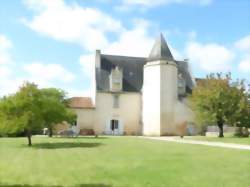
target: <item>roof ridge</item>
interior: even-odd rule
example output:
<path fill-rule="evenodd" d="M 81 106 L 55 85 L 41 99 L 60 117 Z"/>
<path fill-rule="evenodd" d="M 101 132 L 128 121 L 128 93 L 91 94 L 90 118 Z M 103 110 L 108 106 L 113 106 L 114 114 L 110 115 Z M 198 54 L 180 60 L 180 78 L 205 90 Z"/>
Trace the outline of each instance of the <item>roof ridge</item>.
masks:
<path fill-rule="evenodd" d="M 121 55 L 117 55 L 105 54 L 101 54 L 101 56 L 107 56 L 118 57 L 122 57 L 135 58 L 146 59 L 146 57 L 141 57 L 131 56 Z"/>

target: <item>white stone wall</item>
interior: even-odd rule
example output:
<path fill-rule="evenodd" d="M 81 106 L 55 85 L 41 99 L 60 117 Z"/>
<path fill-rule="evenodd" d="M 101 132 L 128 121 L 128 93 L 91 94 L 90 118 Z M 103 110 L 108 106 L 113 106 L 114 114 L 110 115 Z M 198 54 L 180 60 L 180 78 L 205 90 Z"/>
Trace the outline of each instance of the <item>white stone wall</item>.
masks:
<path fill-rule="evenodd" d="M 143 121 L 143 135 L 153 135 L 157 136 L 160 135 L 160 102 L 161 88 L 160 90 L 161 83 L 160 85 L 161 73 L 160 74 L 161 69 L 160 66 L 153 65 L 151 66 L 145 66 L 144 69 L 144 76 L 143 95 L 142 99 L 143 103 L 143 115 L 142 113 Z"/>
<path fill-rule="evenodd" d="M 190 126 L 190 124 L 194 124 L 194 114 L 190 107 L 189 107 L 187 103 L 186 98 L 185 99 L 179 100 L 178 101 L 175 106 L 175 125 L 177 129 L 176 135 L 183 135 L 191 133 L 189 132 L 190 128 L 194 128 Z M 192 130 L 194 134 L 191 135 L 194 135 L 195 133 L 195 131 L 193 130 Z M 198 129 L 195 130 L 197 131 Z M 189 127 L 189 131 L 188 129 Z"/>
<path fill-rule="evenodd" d="M 119 125 L 121 125 L 120 134 L 129 134 L 131 135 L 140 134 L 141 130 L 141 122 L 140 124 L 141 118 L 141 94 L 139 93 L 132 93 L 128 92 L 124 93 L 125 92 L 119 93 L 113 93 L 119 95 L 119 107 L 117 108 L 113 108 L 113 94 L 109 93 L 101 92 L 97 92 L 96 97 L 96 105 L 94 121 L 94 129 L 96 133 L 101 134 L 108 134 L 112 133 L 108 131 L 108 127 L 110 126 L 110 120 L 114 119 L 119 120 Z"/>
<path fill-rule="evenodd" d="M 144 66 L 144 74 L 143 97 L 143 135 L 154 135 L 156 136 L 170 134 L 176 134 L 175 117 L 175 107 L 177 100 L 177 69 L 176 65 L 172 62 L 162 61 L 156 61 L 148 63 Z"/>
<path fill-rule="evenodd" d="M 175 110 L 175 123 L 178 125 L 185 123 L 185 122 L 190 123 L 190 122 L 194 122 L 194 114 L 190 107 L 188 105 L 186 97 L 185 99 L 181 100 L 183 101 L 179 101 L 176 103 Z"/>
<path fill-rule="evenodd" d="M 161 106 L 160 104 L 161 112 L 161 135 L 174 135 L 176 134 L 175 115 L 175 109 L 177 102 L 177 89 L 178 85 L 177 80 L 177 68 L 175 63 L 173 62 L 168 62 L 168 64 L 165 64 L 161 65 Z"/>
<path fill-rule="evenodd" d="M 75 113 L 76 111 L 77 117 L 77 128 L 80 129 L 93 129 L 93 125 L 94 119 L 95 110 L 93 109 L 74 109 Z"/>

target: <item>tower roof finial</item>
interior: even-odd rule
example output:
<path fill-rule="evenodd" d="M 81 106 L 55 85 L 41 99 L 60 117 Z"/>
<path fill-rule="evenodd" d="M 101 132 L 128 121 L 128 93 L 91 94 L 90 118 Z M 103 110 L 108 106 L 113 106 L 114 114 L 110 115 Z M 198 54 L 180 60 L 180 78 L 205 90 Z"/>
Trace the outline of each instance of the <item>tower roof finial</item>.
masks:
<path fill-rule="evenodd" d="M 159 37 L 156 40 L 152 49 L 148 58 L 148 61 L 163 60 L 172 60 L 170 61 L 174 60 L 174 59 L 166 42 L 162 34 L 162 32 Z"/>

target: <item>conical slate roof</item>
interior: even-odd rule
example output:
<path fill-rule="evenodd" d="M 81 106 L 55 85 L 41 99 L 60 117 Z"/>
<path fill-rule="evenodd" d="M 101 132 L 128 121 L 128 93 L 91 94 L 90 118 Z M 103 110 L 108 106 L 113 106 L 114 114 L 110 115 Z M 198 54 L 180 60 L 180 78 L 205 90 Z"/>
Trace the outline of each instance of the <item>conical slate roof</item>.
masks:
<path fill-rule="evenodd" d="M 162 34 L 159 34 L 161 35 L 157 38 L 153 47 L 148 58 L 148 61 L 163 60 L 169 60 L 174 61 L 173 57 L 165 40 Z"/>

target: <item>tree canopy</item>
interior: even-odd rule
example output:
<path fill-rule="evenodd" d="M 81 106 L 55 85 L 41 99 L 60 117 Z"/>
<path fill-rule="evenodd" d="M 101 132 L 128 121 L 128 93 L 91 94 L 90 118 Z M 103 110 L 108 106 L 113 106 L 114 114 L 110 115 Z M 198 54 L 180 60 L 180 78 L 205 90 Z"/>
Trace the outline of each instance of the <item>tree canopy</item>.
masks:
<path fill-rule="evenodd" d="M 193 109 L 196 115 L 197 122 L 201 124 L 217 124 L 220 130 L 219 137 L 223 137 L 223 126 L 225 123 L 229 125 L 245 126 L 249 126 L 250 120 L 250 112 L 249 95 L 247 91 L 243 80 L 238 80 L 232 83 L 231 75 L 227 74 L 224 76 L 218 73 L 209 75 L 206 79 L 203 79 L 197 82 L 197 86 L 193 90 L 192 94 L 190 98 Z"/>
<path fill-rule="evenodd" d="M 67 106 L 66 93 L 62 90 L 61 90 L 54 88 L 47 88 L 45 89 L 41 89 L 42 101 L 41 113 L 42 113 L 45 125 L 49 130 L 49 136 L 52 136 L 53 131 L 53 127 L 54 125 L 63 121 L 67 121 L 71 123 L 75 120 L 75 116 L 73 112 L 64 106 Z"/>
<path fill-rule="evenodd" d="M 52 128 L 54 124 L 64 121 L 72 122 L 75 118 L 75 114 L 71 110 L 67 108 L 67 101 L 65 92 L 61 90 L 53 88 L 43 89 L 39 89 L 36 84 L 30 83 L 26 83 L 21 87 L 20 87 L 19 91 L 13 95 L 3 97 L 0 101 L 0 134 L 8 134 L 21 132 L 25 132 L 28 138 L 28 145 L 31 145 L 31 139 L 32 133 L 42 129 L 44 127 Z"/>

